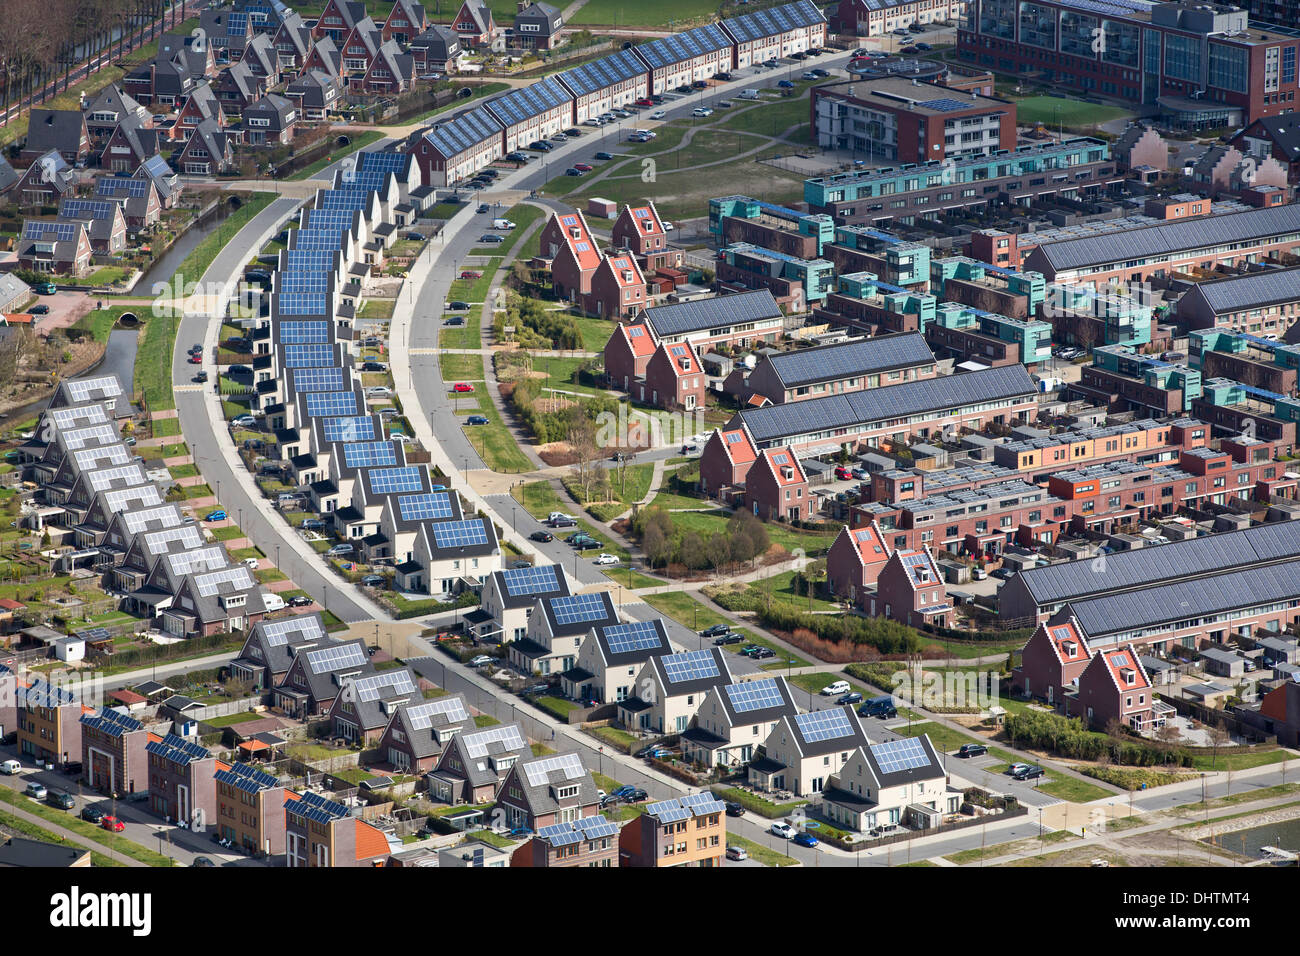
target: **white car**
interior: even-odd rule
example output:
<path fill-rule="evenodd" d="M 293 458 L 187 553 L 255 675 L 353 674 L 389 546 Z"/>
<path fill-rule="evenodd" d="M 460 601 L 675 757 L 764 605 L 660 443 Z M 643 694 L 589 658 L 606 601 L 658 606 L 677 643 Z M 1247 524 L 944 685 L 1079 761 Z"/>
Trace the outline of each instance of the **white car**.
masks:
<path fill-rule="evenodd" d="M 366 389 L 366 395 L 369 397 L 389 397 L 393 394 L 392 389 L 386 386 L 371 386 Z"/>
<path fill-rule="evenodd" d="M 666 118 L 666 111 L 659 109 L 661 110 L 656 110 L 649 114 L 649 120 L 662 120 Z"/>
<path fill-rule="evenodd" d="M 739 861 L 748 860 L 748 854 L 744 847 L 734 846 L 727 846 L 726 853 L 727 860 Z"/>
<path fill-rule="evenodd" d="M 707 117 L 713 115 L 713 109 L 706 107 L 697 107 L 692 112 L 693 117 Z"/>
<path fill-rule="evenodd" d="M 491 663 L 494 659 L 493 657 L 486 655 L 478 655 L 468 662 L 469 666 L 475 667 L 479 667 L 485 664 Z"/>
<path fill-rule="evenodd" d="M 635 129 L 635 134 L 649 139 L 653 139 L 657 137 L 657 133 L 651 130 L 645 129 Z"/>
<path fill-rule="evenodd" d="M 583 125 L 589 127 L 598 128 L 603 125 L 599 120 L 595 118 L 584 120 Z"/>
<path fill-rule="evenodd" d="M 787 840 L 793 839 L 796 832 L 789 824 L 782 821 L 778 821 L 771 824 L 768 831 L 773 835 L 781 838 Z"/>
<path fill-rule="evenodd" d="M 256 419 L 250 415 L 241 415 L 231 420 L 231 425 L 242 428 L 250 428 L 256 425 Z"/>
<path fill-rule="evenodd" d="M 548 517 L 548 522 L 554 522 L 558 520 L 573 520 L 571 516 L 562 512 L 551 512 Z"/>
<path fill-rule="evenodd" d="M 851 688 L 848 682 L 843 680 L 839 680 L 823 687 L 819 693 L 823 696 L 834 696 L 849 693 Z"/>
<path fill-rule="evenodd" d="M 389 435 L 389 439 L 403 444 L 408 444 L 412 443 L 412 439 L 404 434 L 400 433 L 394 433 Z"/>
<path fill-rule="evenodd" d="M 610 553 L 601 553 L 595 560 L 595 565 L 614 565 L 620 563 L 620 559 Z"/>
<path fill-rule="evenodd" d="M 675 227 L 673 223 L 668 221 L 663 221 L 662 225 L 665 232 L 673 231 Z"/>

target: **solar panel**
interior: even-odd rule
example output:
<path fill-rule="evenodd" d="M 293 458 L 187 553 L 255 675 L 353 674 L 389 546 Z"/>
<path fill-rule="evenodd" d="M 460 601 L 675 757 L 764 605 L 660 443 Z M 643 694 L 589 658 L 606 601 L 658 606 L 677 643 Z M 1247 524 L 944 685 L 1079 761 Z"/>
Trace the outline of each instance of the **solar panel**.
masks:
<path fill-rule="evenodd" d="M 678 683 L 686 681 L 717 678 L 721 676 L 714 654 L 709 650 L 697 650 L 662 656 L 660 660 L 667 680 L 672 683 Z"/>
<path fill-rule="evenodd" d="M 199 549 L 203 547 L 203 536 L 196 524 L 188 524 L 158 530 L 145 534 L 142 539 L 144 549 L 151 554 L 157 554 L 171 550 L 173 544 L 179 543 L 187 550 Z"/>
<path fill-rule="evenodd" d="M 149 741 L 146 745 L 146 751 L 157 755 L 176 764 L 187 765 L 194 760 L 210 758 L 211 754 L 208 750 L 169 731 L 161 741 Z"/>
<path fill-rule="evenodd" d="M 97 179 L 97 194 L 118 197 L 116 196 L 124 195 L 130 198 L 143 198 L 152 184 L 146 179 L 138 179 L 106 176 Z"/>
<path fill-rule="evenodd" d="M 156 486 L 151 484 L 130 488 L 114 490 L 100 493 L 105 507 L 110 515 L 127 510 L 127 505 L 136 502 L 145 506 L 160 505 L 164 503 L 161 494 Z"/>
<path fill-rule="evenodd" d="M 604 628 L 601 632 L 611 652 L 618 654 L 648 650 L 665 646 L 656 621 L 635 621 L 610 625 Z"/>
<path fill-rule="evenodd" d="M 490 541 L 482 517 L 464 520 L 434 523 L 430 528 L 438 547 L 442 549 L 486 545 Z"/>
<path fill-rule="evenodd" d="M 328 343 L 332 337 L 333 327 L 331 322 L 325 321 L 289 321 L 278 323 L 279 342 L 283 344 L 317 344 Z"/>
<path fill-rule="evenodd" d="M 508 569 L 500 572 L 504 584 L 509 594 L 514 597 L 555 592 L 561 590 L 558 578 L 556 565 L 544 565 L 526 568 Z"/>
<path fill-rule="evenodd" d="M 406 168 L 410 156 L 399 152 L 377 151 L 363 152 L 358 157 L 359 161 L 358 166 L 359 171 L 400 172 Z"/>
<path fill-rule="evenodd" d="M 397 455 L 395 447 L 391 442 L 382 441 L 359 443 L 346 443 L 343 447 L 344 466 L 352 469 L 365 467 L 390 466 L 397 464 Z"/>
<path fill-rule="evenodd" d="M 217 545 L 165 556 L 168 569 L 176 577 L 194 573 L 210 571 L 226 567 L 229 563 L 224 547 Z"/>
<path fill-rule="evenodd" d="M 111 444 L 93 448 L 83 449 L 73 452 L 72 459 L 77 471 L 86 471 L 103 468 L 113 465 L 123 465 L 130 461 L 132 456 L 124 444 Z"/>
<path fill-rule="evenodd" d="M 60 205 L 60 216 L 81 219 L 109 219 L 114 218 L 120 208 L 118 204 L 105 200 L 81 199 L 64 199 Z"/>
<path fill-rule="evenodd" d="M 713 794 L 708 792 L 702 792 L 684 796 L 678 799 L 681 805 L 689 809 L 697 816 L 707 813 L 721 812 L 725 810 L 725 804 Z"/>
<path fill-rule="evenodd" d="M 558 775 L 563 781 L 571 781 L 579 779 L 587 773 L 577 753 L 566 753 L 553 755 L 527 761 L 522 764 L 522 771 L 529 785 L 533 787 L 545 786 Z"/>
<path fill-rule="evenodd" d="M 107 414 L 103 406 L 95 405 L 81 408 L 60 408 L 48 410 L 57 428 L 66 428 L 80 422 L 95 423 L 108 421 Z"/>
<path fill-rule="evenodd" d="M 283 292 L 276 295 L 275 310 L 279 315 L 324 315 L 329 311 L 326 293 Z M 322 339 L 309 339 L 305 341 L 326 341 Z"/>
<path fill-rule="evenodd" d="M 852 736 L 853 730 L 846 713 L 840 708 L 828 709 L 801 714 L 796 714 L 793 718 L 803 737 L 808 742 L 818 742 L 834 738 Z"/>
<path fill-rule="evenodd" d="M 285 808 L 290 814 L 321 825 L 328 825 L 335 821 L 349 816 L 350 812 L 347 807 L 312 791 L 305 791 L 298 800 L 285 800 Z"/>
<path fill-rule="evenodd" d="M 261 622 L 262 634 L 267 645 L 273 647 L 285 645 L 289 642 L 292 636 L 297 635 L 296 643 L 325 638 L 326 634 L 317 615 L 302 615 L 281 620 Z"/>
<path fill-rule="evenodd" d="M 418 703 L 404 708 L 406 720 L 413 730 L 425 730 L 430 729 L 435 718 L 441 717 L 449 724 L 465 723 L 471 718 L 460 696 L 450 696 L 439 699 Z"/>
<path fill-rule="evenodd" d="M 373 469 L 367 473 L 372 494 L 381 495 L 418 491 L 423 485 L 423 469 L 416 466 L 406 466 L 393 468 Z"/>
<path fill-rule="evenodd" d="M 397 497 L 397 506 L 400 517 L 406 521 L 412 521 L 452 517 L 454 513 L 448 493 L 434 492 L 423 494 Z"/>
<path fill-rule="evenodd" d="M 103 376 L 94 378 L 66 380 L 65 384 L 74 402 L 81 403 L 104 398 L 116 397 L 123 394 L 123 390 L 116 376 Z"/>
<path fill-rule="evenodd" d="M 365 666 L 369 659 L 359 643 L 353 642 L 336 646 L 308 651 L 306 666 L 315 674 L 331 673 L 339 670 Z"/>
<path fill-rule="evenodd" d="M 221 570 L 201 575 L 195 579 L 199 594 L 204 597 L 214 596 L 223 590 L 223 586 L 228 585 L 230 590 L 239 590 L 252 589 L 257 585 L 248 569 L 243 564 Z"/>
<path fill-rule="evenodd" d="M 461 740 L 466 752 L 471 759 L 478 759 L 486 756 L 491 752 L 527 750 L 527 745 L 517 725 L 512 724 L 499 727 L 495 727 L 468 735 L 462 735 Z"/>
<path fill-rule="evenodd" d="M 323 419 L 322 428 L 325 440 L 329 442 L 374 440 L 376 436 L 374 423 L 371 418 L 362 416 L 340 417 Z"/>
<path fill-rule="evenodd" d="M 303 272 L 332 272 L 336 270 L 335 257 L 337 249 L 312 249 L 295 247 L 288 250 L 285 255 L 286 263 L 286 271 Z"/>
<path fill-rule="evenodd" d="M 732 708 L 737 714 L 782 706 L 786 701 L 775 678 L 762 679 L 726 685 L 724 690 Z"/>
<path fill-rule="evenodd" d="M 656 818 L 662 823 L 668 823 L 679 822 L 690 818 L 692 814 L 690 810 L 682 806 L 678 800 L 673 799 L 649 804 L 645 807 L 645 813 Z"/>
<path fill-rule="evenodd" d="M 135 464 L 125 466 L 102 469 L 88 474 L 86 479 L 91 489 L 98 492 L 120 483 L 142 484 L 147 480 L 141 467 Z"/>
<path fill-rule="evenodd" d="M 356 394 L 352 392 L 314 392 L 302 393 L 301 400 L 304 404 L 308 416 L 313 417 L 358 415 L 359 407 Z"/>
<path fill-rule="evenodd" d="M 114 442 L 120 442 L 120 436 L 113 426 L 106 424 L 102 424 L 86 428 L 75 429 L 60 433 L 59 437 L 65 448 L 70 451 L 80 449 L 94 443 L 100 445 L 107 445 Z"/>
<path fill-rule="evenodd" d="M 291 272 L 282 270 L 276 273 L 275 290 L 280 293 L 324 293 L 329 291 L 330 285 L 330 274 L 326 272 Z"/>
<path fill-rule="evenodd" d="M 619 832 L 618 826 L 611 821 L 606 820 L 603 816 L 596 816 L 583 818 L 572 824 L 581 832 L 584 839 L 591 840 L 599 839 L 613 836 Z"/>
<path fill-rule="evenodd" d="M 352 681 L 353 690 L 357 700 L 367 702 L 378 700 L 383 696 L 414 693 L 418 691 L 411 673 L 406 670 L 393 670 L 357 678 Z"/>
<path fill-rule="evenodd" d="M 968 108 L 970 105 L 969 101 L 965 102 L 951 98 L 939 98 L 930 100 L 918 102 L 918 106 L 940 112 L 950 112 Z"/>
<path fill-rule="evenodd" d="M 332 366 L 335 360 L 335 349 L 329 345 L 313 344 L 315 345 L 286 345 L 284 349 L 284 358 L 283 363 L 285 368 L 322 367 Z"/>
<path fill-rule="evenodd" d="M 278 786 L 277 778 L 262 770 L 242 763 L 235 763 L 230 765 L 229 769 L 217 771 L 214 776 L 219 781 L 247 793 L 255 793 Z"/>
<path fill-rule="evenodd" d="M 870 746 L 871 753 L 883 772 L 891 773 L 928 766 L 932 763 L 920 738 L 906 738 Z"/>
<path fill-rule="evenodd" d="M 337 367 L 315 367 L 291 370 L 291 381 L 294 392 L 341 391 L 345 389 L 344 376 L 344 369 Z"/>
<path fill-rule="evenodd" d="M 24 222 L 22 238 L 26 239 L 50 241 L 73 241 L 85 228 L 80 221 L 70 223 L 62 222 L 29 220 Z"/>
<path fill-rule="evenodd" d="M 546 599 L 558 625 L 564 626 L 576 623 L 608 619 L 613 616 L 612 609 L 605 594 L 601 592 L 592 594 L 566 595 Z"/>
<path fill-rule="evenodd" d="M 123 519 L 127 531 L 131 534 L 136 534 L 151 524 L 165 522 L 169 524 L 176 524 L 182 520 L 178 509 L 173 505 L 168 505 L 163 507 L 151 508 L 126 514 Z"/>
<path fill-rule="evenodd" d="M 127 733 L 137 731 L 143 728 L 143 724 L 137 719 L 110 708 L 101 709 L 98 713 L 82 715 L 80 722 L 87 727 L 93 728 L 113 737 L 120 737 Z"/>

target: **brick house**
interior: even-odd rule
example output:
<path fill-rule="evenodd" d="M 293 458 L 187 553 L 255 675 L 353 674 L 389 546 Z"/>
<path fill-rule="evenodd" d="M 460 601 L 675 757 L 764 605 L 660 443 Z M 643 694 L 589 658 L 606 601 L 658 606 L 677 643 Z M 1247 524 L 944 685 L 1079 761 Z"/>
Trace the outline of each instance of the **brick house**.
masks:
<path fill-rule="evenodd" d="M 1075 687 L 1080 676 L 1091 660 L 1092 653 L 1076 622 L 1071 618 L 1052 625 L 1039 624 L 1021 652 L 1021 664 L 1012 670 L 1012 689 L 1023 695 L 1046 700 L 1050 705 L 1063 704 L 1068 691 Z"/>
<path fill-rule="evenodd" d="M 451 739 L 469 723 L 471 719 L 462 697 L 457 694 L 408 704 L 395 709 L 379 737 L 377 747 L 394 769 L 404 772 L 426 773 L 432 770 L 440 755 L 447 747 Z"/>
<path fill-rule="evenodd" d="M 218 818 L 215 775 L 218 770 L 228 770 L 229 766 L 216 758 L 206 749 L 172 732 L 159 739 L 150 740 L 146 745 L 146 753 L 151 812 L 169 821 L 183 821 L 195 829 L 213 824 Z"/>
<path fill-rule="evenodd" d="M 647 365 L 656 348 L 656 344 L 648 326 L 642 321 L 616 324 L 604 348 L 604 363 L 606 376 L 613 387 L 629 391 L 636 380 L 644 377 Z"/>
<path fill-rule="evenodd" d="M 25 684 L 15 682 L 17 739 L 18 753 L 27 759 L 40 764 L 52 763 L 60 767 L 81 758 L 81 715 L 88 710 L 73 694 L 38 677 Z"/>
<path fill-rule="evenodd" d="M 147 228 L 159 220 L 162 210 L 162 203 L 157 189 L 148 178 L 102 177 L 96 181 L 96 198 L 112 201 L 121 205 L 128 229 L 139 230 Z"/>
<path fill-rule="evenodd" d="M 619 833 L 620 865 L 635 867 L 719 867 L 723 865 L 727 843 L 725 805 L 709 791 L 649 804 L 645 813 L 628 823 Z"/>
<path fill-rule="evenodd" d="M 576 304 L 591 292 L 591 279 L 601 262 L 601 255 L 581 210 L 570 214 L 553 214 L 542 231 L 539 246 L 542 257 L 550 260 L 555 297 Z"/>
<path fill-rule="evenodd" d="M 831 592 L 857 605 L 864 600 L 864 596 L 875 589 L 880 574 L 891 554 L 879 526 L 874 520 L 870 524 L 857 528 L 842 527 L 827 555 L 827 587 Z"/>
<path fill-rule="evenodd" d="M 368 746 L 374 744 L 385 731 L 392 715 L 409 704 L 423 700 L 414 672 L 407 668 L 400 668 L 344 679 L 340 692 L 331 703 L 327 713 L 333 735 Z"/>
<path fill-rule="evenodd" d="M 431 799 L 450 804 L 464 803 L 477 804 L 492 802 L 496 797 L 502 783 L 517 761 L 532 753 L 519 724 L 514 723 L 466 733 L 456 733 L 439 756 L 434 767 L 425 777 L 427 791 Z"/>
<path fill-rule="evenodd" d="M 664 268 L 680 268 L 683 260 L 682 251 L 668 248 L 667 234 L 655 205 L 651 202 L 641 206 L 624 206 L 611 228 L 611 243 L 614 248 L 628 250 L 637 256 L 644 272 L 652 272 Z"/>
<path fill-rule="evenodd" d="M 497 796 L 497 807 L 503 811 L 505 824 L 511 827 L 526 827 L 534 831 L 557 824 L 571 822 L 596 814 L 599 810 L 597 789 L 591 774 L 583 765 L 579 753 L 568 752 L 521 760 L 510 769 L 502 783 Z"/>
<path fill-rule="evenodd" d="M 84 225 L 94 253 L 98 255 L 113 255 L 122 251 L 126 245 L 127 225 L 123 209 L 120 205 L 109 200 L 77 199 L 66 198 L 60 203 L 59 216 L 62 221 L 80 220 Z"/>
<path fill-rule="evenodd" d="M 494 19 L 490 7 L 482 0 L 464 0 L 452 23 L 452 27 L 457 33 L 464 47 L 494 47 L 500 35 L 500 31 Z"/>
<path fill-rule="evenodd" d="M 810 520 L 815 514 L 814 503 L 808 487 L 808 480 L 797 457 L 789 448 L 763 449 L 745 480 L 745 504 L 755 515 L 765 520 L 796 521 Z"/>
<path fill-rule="evenodd" d="M 326 633 L 320 613 L 310 613 L 277 620 L 263 620 L 252 628 L 239 652 L 230 664 L 232 677 L 252 683 L 254 689 L 267 690 L 281 683 L 299 653 L 317 647 L 332 646 L 341 643 Z"/>
<path fill-rule="evenodd" d="M 221 838 L 231 841 L 246 852 L 277 856 L 285 851 L 286 818 L 285 805 L 298 799 L 298 795 L 278 783 L 277 778 L 263 770 L 248 764 L 236 763 L 225 769 L 218 769 L 215 774 L 217 832 Z"/>
<path fill-rule="evenodd" d="M 16 247 L 19 266 L 30 271 L 73 276 L 83 275 L 89 268 L 93 254 L 93 248 L 84 223 L 79 220 L 27 220 L 23 226 L 23 230 Z"/>
<path fill-rule="evenodd" d="M 867 601 L 868 612 L 873 616 L 879 614 L 915 628 L 925 624 L 941 627 L 945 625 L 952 607 L 947 598 L 944 580 L 928 547 L 915 550 L 895 550 L 881 570 L 877 580 L 877 595 Z"/>
<path fill-rule="evenodd" d="M 545 2 L 519 3 L 519 11 L 515 16 L 513 35 L 513 45 L 520 49 L 543 50 L 553 49 L 558 43 L 563 29 L 563 18 L 559 9 Z"/>
<path fill-rule="evenodd" d="M 602 258 L 590 280 L 590 291 L 582 300 L 583 309 L 588 313 L 604 318 L 617 319 L 633 316 L 644 308 L 647 298 L 645 279 L 635 259 L 629 255 L 613 255 Z"/>
<path fill-rule="evenodd" d="M 244 108 L 242 113 L 243 139 L 246 144 L 259 146 L 286 145 L 293 141 L 298 117 L 297 108 L 286 98 L 277 94 L 268 94 Z"/>
<path fill-rule="evenodd" d="M 285 802 L 285 850 L 286 866 L 293 868 L 326 868 L 382 865 L 390 850 L 388 840 L 379 829 L 353 815 L 348 807 L 314 792 L 303 792 L 298 799 Z"/>
<path fill-rule="evenodd" d="M 172 605 L 162 612 L 162 628 L 175 636 L 207 636 L 236 631 L 246 631 L 265 617 L 267 612 L 260 587 L 247 567 L 240 565 L 199 574 L 187 575 L 175 594 Z"/>
<path fill-rule="evenodd" d="M 97 712 L 83 714 L 81 718 L 81 740 L 82 782 L 103 795 L 122 795 L 148 789 L 148 762 L 146 747 L 149 742 L 160 740 L 158 736 L 149 732 L 139 720 L 119 710 L 106 707 Z"/>
<path fill-rule="evenodd" d="M 511 867 L 580 867 L 611 868 L 619 866 L 619 824 L 606 820 L 601 814 L 542 828 L 535 837 L 516 850 L 511 859 Z"/>
<path fill-rule="evenodd" d="M 11 195 L 14 201 L 21 206 L 54 205 L 63 195 L 71 195 L 77 184 L 77 174 L 56 149 L 51 149 L 38 158 L 19 176 L 18 180 L 11 188 Z"/>
<path fill-rule="evenodd" d="M 704 407 L 707 388 L 707 377 L 692 346 L 687 342 L 671 344 L 660 344 L 646 365 L 645 377 L 636 383 L 632 392 L 634 398 L 640 402 L 671 410 L 676 409 L 691 410 Z"/>
<path fill-rule="evenodd" d="M 282 681 L 273 690 L 272 703 L 288 713 L 302 718 L 322 715 L 328 712 L 346 680 L 375 673 L 374 667 L 361 641 L 354 640 L 323 647 L 305 649 L 297 653 Z"/>
<path fill-rule="evenodd" d="M 429 25 L 425 9 L 422 5 L 411 0 L 394 0 L 393 6 L 381 29 L 384 42 L 392 41 L 404 49 L 419 35 L 425 31 Z"/>
<path fill-rule="evenodd" d="M 742 427 L 726 431 L 717 428 L 706 441 L 700 460 L 702 488 L 707 495 L 717 497 L 722 489 L 745 485 L 746 476 L 759 456 L 746 428 Z"/>
<path fill-rule="evenodd" d="M 1090 727 L 1104 728 L 1114 720 L 1140 731 L 1152 726 L 1163 726 L 1165 704 L 1161 703 L 1161 709 L 1155 708 L 1154 690 L 1137 653 L 1131 644 L 1120 648 L 1098 649 L 1079 676 L 1077 694 L 1067 698 L 1067 711 L 1070 716 L 1083 718 Z"/>
<path fill-rule="evenodd" d="M 57 150 L 67 163 L 73 164 L 86 159 L 90 153 L 92 144 L 90 135 L 84 115 L 78 110 L 59 110 L 43 108 L 33 108 L 30 112 L 27 140 L 20 154 L 21 161 L 33 161 L 52 149 Z"/>
<path fill-rule="evenodd" d="M 188 175 L 213 176 L 230 169 L 234 164 L 234 153 L 233 138 L 218 126 L 214 120 L 203 120 L 195 128 L 189 139 L 176 157 L 176 165 L 181 172 Z"/>

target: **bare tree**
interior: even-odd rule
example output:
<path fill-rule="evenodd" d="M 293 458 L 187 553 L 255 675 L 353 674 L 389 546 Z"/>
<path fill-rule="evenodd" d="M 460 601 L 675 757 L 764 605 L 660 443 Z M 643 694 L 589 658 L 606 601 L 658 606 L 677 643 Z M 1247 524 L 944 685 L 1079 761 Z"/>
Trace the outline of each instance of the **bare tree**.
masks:
<path fill-rule="evenodd" d="M 1221 719 L 1207 725 L 1207 732 L 1212 750 L 1212 770 L 1217 763 L 1217 758 L 1221 749 L 1229 743 L 1232 738 Z"/>

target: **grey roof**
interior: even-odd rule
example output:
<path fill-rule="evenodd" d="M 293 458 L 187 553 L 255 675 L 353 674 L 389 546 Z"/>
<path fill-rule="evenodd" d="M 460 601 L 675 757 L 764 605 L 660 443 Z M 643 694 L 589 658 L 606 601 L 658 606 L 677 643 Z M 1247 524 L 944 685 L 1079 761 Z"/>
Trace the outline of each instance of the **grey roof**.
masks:
<path fill-rule="evenodd" d="M 1192 580 L 1184 580 L 1142 589 L 1104 595 L 1070 603 L 1069 608 L 1089 639 L 1120 632 L 1125 632 L 1190 618 L 1195 618 L 1243 607 L 1296 600 L 1300 595 L 1300 560 L 1282 564 L 1245 569 Z"/>
<path fill-rule="evenodd" d="M 1300 157 L 1300 114 L 1291 113 L 1279 116 L 1258 118 L 1251 126 L 1258 125 L 1271 140 L 1275 147 L 1281 150 L 1289 161 L 1293 162 Z M 1234 137 L 1234 141 L 1239 137 Z"/>
<path fill-rule="evenodd" d="M 524 802 L 534 815 L 540 816 L 558 809 L 560 804 L 554 795 L 556 788 L 567 785 L 576 785 L 579 789 L 577 800 L 580 807 L 594 805 L 597 801 L 596 787 L 592 775 L 584 766 L 580 755 L 575 751 L 519 760 L 512 770 L 513 776 L 520 786 Z"/>
<path fill-rule="evenodd" d="M 725 31 L 739 42 L 747 42 L 777 35 L 798 28 L 826 22 L 824 15 L 811 0 L 799 0 L 772 9 L 764 10 L 721 21 L 721 25 Z"/>
<path fill-rule="evenodd" d="M 501 136 L 501 123 L 483 107 L 478 107 L 458 116 L 449 122 L 434 126 L 424 133 L 424 137 L 443 157 L 453 157 L 472 148 L 485 140 Z"/>
<path fill-rule="evenodd" d="M 923 336 L 917 332 L 895 334 L 769 355 L 766 359 L 786 387 L 833 380 L 876 371 L 934 363 L 934 356 Z"/>
<path fill-rule="evenodd" d="M 647 73 L 645 65 L 629 49 L 618 51 L 561 73 L 556 77 L 576 96 L 583 96 Z"/>
<path fill-rule="evenodd" d="M 731 430 L 742 420 L 758 443 L 779 441 L 798 435 L 895 419 L 925 411 L 934 411 L 1035 393 L 1034 384 L 1024 366 L 1016 364 L 862 391 L 741 411 L 727 426 Z"/>
<path fill-rule="evenodd" d="M 1217 314 L 1255 308 L 1272 304 L 1300 300 L 1300 269 L 1269 270 L 1223 280 L 1198 284 L 1191 294 L 1199 292 L 1213 311 Z"/>
<path fill-rule="evenodd" d="M 1300 522 L 1278 522 L 1164 545 L 1106 555 L 1103 571 L 1094 570 L 1094 559 L 1082 559 L 1021 571 L 1016 577 L 1038 604 L 1054 604 L 1066 599 L 1142 586 L 1165 580 L 1179 579 L 1300 556 Z"/>
<path fill-rule="evenodd" d="M 18 182 L 20 177 L 9 162 L 6 157 L 0 155 L 0 195 L 10 189 Z"/>
<path fill-rule="evenodd" d="M 294 664 L 302 670 L 312 698 L 317 701 L 332 700 L 341 689 L 335 675 L 357 676 L 374 673 L 374 667 L 360 640 L 333 643 L 327 647 L 319 646 L 297 655 Z"/>
<path fill-rule="evenodd" d="M 407 737 L 407 746 L 416 758 L 433 756 L 441 752 L 445 746 L 438 734 L 445 738 L 471 720 L 463 698 L 458 694 L 408 704 L 398 709 L 390 722 L 400 724 Z"/>
<path fill-rule="evenodd" d="M 723 326 L 775 318 L 782 314 L 769 289 L 670 304 L 645 310 L 644 317 L 659 338 Z"/>
<path fill-rule="evenodd" d="M 304 646 L 325 647 L 341 643 L 326 632 L 322 617 L 318 612 L 277 620 L 264 620 L 257 623 L 248 637 L 238 657 L 257 661 L 268 667 L 272 673 L 284 673 L 289 669 L 296 655 Z M 260 650 L 260 657 L 249 652 L 254 645 Z"/>
<path fill-rule="evenodd" d="M 508 767 L 499 772 L 493 763 L 500 758 L 531 755 L 531 751 L 518 722 L 465 733 L 457 733 L 438 764 L 437 773 L 463 777 L 474 787 L 498 783 L 504 776 Z M 453 754 L 458 757 L 462 768 L 459 772 L 447 769 L 447 762 Z"/>
<path fill-rule="evenodd" d="M 14 302 L 31 294 L 31 289 L 24 281 L 10 273 L 0 275 L 0 310 L 7 310 Z"/>
<path fill-rule="evenodd" d="M 82 133 L 85 125 L 83 114 L 77 110 L 58 110 L 43 108 L 31 109 L 28 130 L 28 135 L 25 149 L 29 151 L 55 149 L 65 154 L 78 152 L 82 141 Z"/>
<path fill-rule="evenodd" d="M 862 751 L 876 776 L 882 789 L 946 776 L 941 762 L 926 733 L 905 743 L 901 740 L 866 745 Z M 907 752 L 905 759 L 897 759 L 896 754 L 901 748 Z"/>
<path fill-rule="evenodd" d="M 1172 253 L 1188 250 L 1253 240 L 1268 236 L 1300 232 L 1300 206 L 1284 206 L 1202 218 L 1044 244 L 1037 249 L 1054 269 L 1063 270 Z"/>
<path fill-rule="evenodd" d="M 779 675 L 728 684 L 716 689 L 730 726 L 757 724 L 778 719 L 784 715 L 797 713 L 797 708 L 785 678 Z"/>

